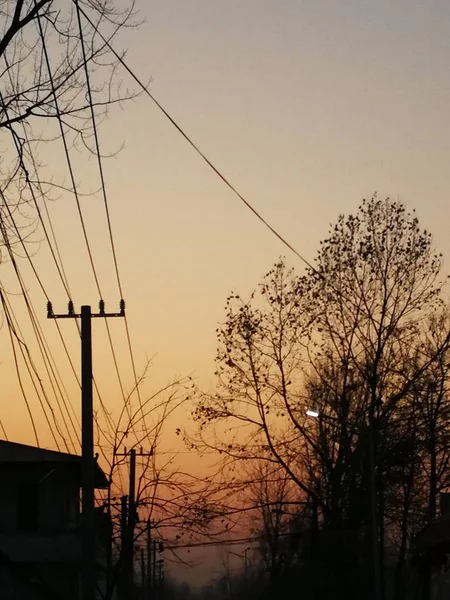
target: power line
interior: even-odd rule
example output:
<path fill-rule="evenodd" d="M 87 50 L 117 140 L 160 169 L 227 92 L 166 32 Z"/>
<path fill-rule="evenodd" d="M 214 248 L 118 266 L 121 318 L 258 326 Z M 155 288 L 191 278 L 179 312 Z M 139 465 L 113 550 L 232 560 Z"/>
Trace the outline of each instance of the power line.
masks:
<path fill-rule="evenodd" d="M 8 239 L 5 239 L 5 244 L 8 250 L 13 267 L 21 288 L 22 293 L 30 318 L 49 379 L 63 419 L 66 424 L 66 421 L 61 409 L 58 398 L 49 369 L 52 373 L 54 380 L 62 399 L 69 421 L 77 436 L 77 430 L 74 425 L 72 417 L 68 408 L 69 405 L 76 419 L 77 418 L 70 401 L 66 402 L 61 387 L 63 388 L 68 399 L 67 392 L 55 361 L 38 320 L 30 298 L 23 283 L 23 279 L 13 253 Z M 41 280 L 37 272 L 26 245 L 20 232 L 9 204 L 2 193 L 4 202 L 10 220 L 24 252 L 39 283 L 45 295 L 46 293 Z M 11 132 L 18 152 L 20 164 L 37 207 L 39 209 L 35 195 L 29 180 L 29 175 L 23 161 L 15 134 Z M 62 337 L 62 341 L 70 362 L 72 363 L 63 339 Z M 69 430 L 68 431 L 69 437 L 71 437 Z M 71 442 L 74 447 L 72 438 Z M 0 99 L 2 101 L 1 94 Z"/>
<path fill-rule="evenodd" d="M 80 42 L 82 51 L 89 104 L 93 129 L 95 146 L 101 186 L 104 204 L 113 259 L 117 282 L 121 299 L 124 298 L 118 264 L 117 255 L 112 228 L 103 167 L 100 150 L 100 146 L 92 95 L 88 65 L 85 48 L 83 29 L 81 21 L 81 14 L 79 0 L 74 0 L 76 8 L 79 30 Z M 143 411 L 142 401 L 132 346 L 130 333 L 126 314 L 125 317 L 125 325 L 127 341 L 132 367 L 136 392 L 142 417 L 144 431 L 148 433 Z"/>
<path fill-rule="evenodd" d="M 0 429 L 1 429 L 4 436 L 4 439 L 7 441 L 9 441 L 6 431 L 3 424 L 2 420 L 0 418 Z"/>
<path fill-rule="evenodd" d="M 15 367 L 17 377 L 18 381 L 31 423 L 37 446 L 40 447 L 40 443 L 35 421 L 27 395 L 24 388 L 21 374 L 14 339 L 19 343 L 19 348 L 22 350 L 17 332 L 14 327 L 11 316 L 9 307 L 5 296 L 0 285 L 0 300 L 2 304 L 5 316 L 9 334 Z M 48 424 L 49 428 L 53 435 L 56 444 L 59 450 L 59 446 L 54 434 L 41 400 L 41 399 L 36 389 L 37 395 Z M 25 364 L 27 365 L 26 360 L 22 354 Z"/>
<path fill-rule="evenodd" d="M 68 406 L 72 407 L 70 401 L 67 402 L 62 390 L 64 389 L 66 396 L 68 397 L 67 391 L 64 386 L 63 380 L 42 330 L 30 297 L 29 296 L 17 263 L 14 256 L 11 252 L 10 246 L 7 244 L 9 254 L 22 294 L 37 341 L 39 350 L 60 412 L 64 423 L 72 446 L 75 447 L 68 425 L 70 423 L 79 441 L 79 436 L 70 412 Z M 58 397 L 58 391 L 61 398 L 68 417 L 68 422 L 67 422 L 62 410 Z M 69 449 L 64 437 L 62 436 L 64 442 L 68 451 Z M 42 378 L 38 377 L 42 387 L 43 389 Z M 59 430 L 59 425 L 55 422 L 55 424 Z"/>
<path fill-rule="evenodd" d="M 19 166 L 23 173 L 41 224 L 46 240 L 59 275 L 69 299 L 71 298 L 70 291 L 54 233 L 49 213 L 47 212 L 49 222 L 54 238 L 61 266 L 58 262 L 44 222 L 34 189 L 31 183 L 29 173 L 24 160 L 24 153 L 16 133 L 11 125 L 9 129 L 18 155 Z M 47 360 L 64 403 L 69 420 L 78 438 L 79 437 L 57 379 L 54 370 L 58 373 L 59 379 L 67 397 L 69 398 L 62 378 L 58 370 L 56 363 L 40 326 L 31 302 L 21 282 L 21 287 L 37 338 L 41 353 L 44 351 L 47 355 Z M 18 228 L 8 202 L 4 199 L 4 204 L 8 212 L 9 217 L 26 257 L 39 284 L 48 301 L 48 296 L 41 280 Z M 40 182 L 36 163 L 25 124 L 22 123 L 25 140 L 28 146 L 28 152 L 34 172 L 35 172 L 41 197 L 45 196 Z M 58 332 L 66 354 L 77 381 L 79 382 L 74 366 L 58 324 L 57 325 Z M 12 79 L 10 65 L 5 55 L 5 62 L 11 85 Z M 8 117 L 8 111 L 3 98 L 0 92 L 0 102 L 2 103 L 4 112 Z M 69 399 L 68 403 L 76 420 L 77 416 Z M 13 264 L 20 283 L 18 267 L 14 260 Z M 48 371 L 47 364 L 43 356 L 45 366 Z M 52 357 L 53 367 L 48 355 Z M 37 326 L 39 330 L 39 334 L 35 331 Z M 53 383 L 48 373 L 52 387 Z"/>
<path fill-rule="evenodd" d="M 183 544 L 167 545 L 167 549 L 172 550 L 182 549 L 207 547 L 212 546 L 228 546 L 239 545 L 248 543 L 257 542 L 262 540 L 266 537 L 263 533 L 261 535 L 249 537 L 232 539 L 230 540 L 222 540 L 199 542 L 194 542 Z M 294 535 L 290 532 L 280 532 L 277 537 L 288 537 Z"/>
<path fill-rule="evenodd" d="M 210 168 L 234 194 L 264 225 L 274 235 L 307 266 L 311 269 L 317 272 L 313 265 L 298 252 L 260 213 L 236 188 L 222 172 L 213 163 L 185 131 L 148 89 L 141 80 L 126 63 L 124 60 L 106 39 L 101 32 L 97 28 L 97 33 L 123 67 L 134 80 L 142 90 L 153 102 L 162 113 L 195 151 Z M 79 6 L 79 10 L 92 27 L 95 27 L 94 23 L 83 9 Z M 71 0 L 77 5 L 79 0 Z"/>
<path fill-rule="evenodd" d="M 16 144 L 19 157 L 19 166 L 25 175 L 25 181 L 31 192 L 36 209 L 48 244 L 55 264 L 69 299 L 71 296 L 66 275 L 54 232 L 47 206 L 44 201 L 44 204 L 55 244 L 58 257 L 57 259 L 44 222 L 41 211 L 34 192 L 33 186 L 30 181 L 29 174 L 25 166 L 24 157 L 20 151 L 24 149 Z M 45 41 L 45 34 L 40 26 L 41 40 L 42 38 L 43 53 L 45 56 L 53 93 L 58 120 L 61 128 L 61 134 L 64 142 L 66 142 L 64 128 L 62 124 L 61 115 L 58 107 L 58 103 L 55 90 L 55 86 L 53 82 L 52 71 L 50 67 Z M 37 336 L 43 333 L 39 329 L 39 324 L 36 318 L 35 312 L 30 300 L 24 293 L 24 296 L 31 319 Z M 24 124 L 25 137 L 29 150 L 30 158 L 37 176 L 40 193 L 43 198 L 44 194 L 37 170 L 36 164 L 31 146 L 27 134 L 26 128 Z M 93 271 L 100 297 L 101 293 L 98 279 L 89 245 L 86 228 L 84 228 L 85 239 L 92 266 Z M 124 396 L 124 392 L 119 371 L 111 336 L 107 325 L 109 339 L 117 373 L 123 396 Z M 80 208 L 77 189 L 74 180 L 73 174 L 71 167 L 67 144 L 65 144 L 66 155 L 73 184 L 73 193 L 76 194 L 78 207 Z M 44 294 L 49 298 L 34 266 L 28 251 L 26 251 L 27 257 Z M 105 408 L 97 387 L 95 382 L 97 393 L 99 397 L 102 408 L 106 416 L 107 424 L 109 427 L 111 424 L 111 419 Z M 41 353 L 46 351 L 46 347 L 47 345 L 44 337 L 44 342 L 41 337 L 38 342 Z M 14 331 L 10 326 L 10 332 L 15 334 L 22 351 L 24 346 L 28 349 L 23 341 L 18 338 Z M 53 368 L 51 362 L 47 355 L 47 362 L 44 357 L 44 363 L 47 370 L 49 365 L 52 370 Z M 22 279 L 19 272 L 17 270 L 16 274 L 21 284 L 22 289 L 24 289 Z M 86 66 L 87 57 L 84 53 L 84 60 L 81 66 Z M 12 127 L 10 129 L 16 142 L 18 142 Z M 24 248 L 23 240 L 19 234 L 19 239 Z M 57 380 L 56 375 L 54 376 L 55 381 L 59 387 Z M 53 388 L 53 381 L 50 377 L 50 382 Z M 36 440 L 39 445 L 39 442 L 36 431 Z M 60 333 L 62 342 L 64 343 L 64 339 Z M 127 335 L 129 343 L 129 333 L 127 330 Z M 82 214 L 80 216 L 83 226 Z M 35 373 L 36 377 L 40 380 L 39 376 Z M 41 62 L 40 68 L 42 68 L 42 60 Z M 11 75 L 10 71 L 7 69 L 8 73 Z M 50 410 L 53 412 L 52 408 L 49 406 Z M 39 14 L 37 18 L 41 18 Z M 69 360 L 70 356 L 67 352 Z M 39 21 L 39 25 L 41 25 L 40 20 Z M 44 390 L 41 391 L 45 394 Z"/>
<path fill-rule="evenodd" d="M 54 388 L 50 373 L 47 366 L 49 364 L 56 382 L 57 380 L 48 356 L 45 352 L 45 347 L 39 326 L 36 322 L 35 314 L 31 304 L 21 275 L 5 229 L 0 225 L 2 236 L 15 272 L 28 312 L 35 334 L 45 367 L 55 394 L 55 398 L 62 417 L 66 424 L 56 392 Z M 30 351 L 18 326 L 17 330 L 20 336 L 16 332 L 16 327 L 14 333 L 19 345 L 25 361 L 25 356 L 23 352 L 25 349 L 31 369 L 35 376 L 38 382 L 38 386 L 52 415 L 54 424 L 58 433 L 63 441 L 68 451 L 69 450 L 65 436 L 62 433 L 53 408 L 47 394 L 42 380 L 32 359 Z M 28 365 L 27 368 L 34 385 L 36 393 L 39 395 Z M 62 396 L 63 402 L 70 417 L 64 397 Z M 55 435 L 52 430 L 52 434 L 57 444 Z M 67 430 L 70 438 L 73 445 L 69 430 Z M 9 312 L 13 315 L 11 307 Z M 42 404 L 41 405 L 46 415 Z"/>
<path fill-rule="evenodd" d="M 169 121 L 196 152 L 211 169 L 253 214 L 292 252 L 314 273 L 323 281 L 335 288 L 335 290 L 348 300 L 343 294 L 341 290 L 337 290 L 333 280 L 328 280 L 326 276 L 321 272 L 309 261 L 300 254 L 261 214 L 236 188 L 223 174 L 201 150 L 198 146 L 147 88 L 141 80 L 126 63 L 124 60 L 106 39 L 98 29 L 98 34 L 123 67 Z M 94 26 L 91 19 L 81 7 L 80 11 L 89 23 Z M 398 342 L 409 346 L 408 341 L 398 338 Z M 446 344 L 450 339 L 450 333 L 446 339 Z M 76 3 L 79 0 L 71 0 Z M 425 355 L 424 351 L 420 351 Z"/>
<path fill-rule="evenodd" d="M 47 206 L 44 201 L 45 209 L 56 247 L 59 260 L 59 264 L 45 225 L 45 223 L 26 167 L 24 161 L 23 149 L 18 142 L 18 137 L 11 126 L 10 129 L 14 139 L 19 158 L 19 165 L 25 176 L 25 180 L 33 199 L 43 231 L 61 280 L 69 298 L 71 297 L 70 290 L 64 268 L 50 216 Z M 37 178 L 37 183 L 41 196 L 44 197 L 44 193 L 42 187 L 39 177 L 36 164 L 25 126 L 23 123 L 25 139 L 28 145 L 30 159 Z M 19 235 L 20 241 L 34 273 L 44 294 L 48 301 L 48 295 L 36 270 L 21 236 Z M 60 337 L 78 384 L 80 387 L 80 383 L 59 326 L 60 325 L 56 324 Z M 97 383 L 94 378 L 94 385 L 107 421 L 107 427 L 111 426 L 111 418 L 105 407 L 98 389 Z M 49 63 L 47 64 L 51 75 Z M 60 384 L 64 385 L 62 379 Z M 51 381 L 52 387 L 54 387 L 52 380 Z M 42 352 L 41 344 L 39 344 Z M 49 349 L 47 344 L 47 351 Z"/>
<path fill-rule="evenodd" d="M 40 16 L 38 16 L 37 22 L 50 83 L 54 105 L 64 149 L 64 153 L 72 186 L 72 191 L 75 197 L 78 214 L 81 224 L 85 244 L 98 293 L 101 299 L 102 295 L 99 280 L 95 266 L 85 223 L 80 201 L 69 150 L 56 92 L 47 46 Z M 104 319 L 110 347 L 112 353 L 115 370 L 117 375 L 123 399 L 125 400 L 125 394 L 116 356 L 109 325 L 107 320 Z M 102 400 L 99 395 L 101 407 L 110 426 L 110 418 Z M 98 387 L 95 383 L 96 390 L 98 394 Z"/>
<path fill-rule="evenodd" d="M 82 52 L 83 61 L 86 83 L 87 94 L 93 131 L 97 162 L 99 173 L 104 206 L 106 215 L 108 230 L 114 265 L 117 282 L 121 298 L 124 298 L 119 271 L 117 256 L 112 228 L 109 206 L 106 190 L 106 186 L 102 160 L 100 152 L 100 146 L 93 101 L 88 64 L 85 47 L 83 30 L 81 20 L 79 1 L 75 0 L 76 11 L 79 29 L 80 44 Z"/>

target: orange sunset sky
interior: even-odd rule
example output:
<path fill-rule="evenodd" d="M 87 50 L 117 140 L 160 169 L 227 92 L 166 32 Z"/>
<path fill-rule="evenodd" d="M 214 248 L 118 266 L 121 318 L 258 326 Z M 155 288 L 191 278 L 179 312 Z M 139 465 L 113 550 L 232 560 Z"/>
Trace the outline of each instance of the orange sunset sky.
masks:
<path fill-rule="evenodd" d="M 123 31 L 114 44 L 117 49 L 128 48 L 127 63 L 145 81 L 152 77 L 151 91 L 208 156 L 250 202 L 307 259 L 312 261 L 323 237 L 340 212 L 354 212 L 362 198 L 376 192 L 402 200 L 416 210 L 423 226 L 432 231 L 447 268 L 450 251 L 448 228 L 450 185 L 450 3 L 446 0 L 377 0 L 150 0 L 138 2 L 140 16 L 146 19 L 139 29 Z M 202 386 L 213 385 L 216 324 L 224 319 L 225 298 L 232 289 L 247 294 L 282 253 L 300 271 L 303 267 L 207 167 L 145 95 L 114 110 L 100 128 L 101 149 L 106 154 L 120 153 L 104 161 L 109 203 L 136 362 L 139 372 L 151 356 L 152 366 L 143 389 L 143 396 L 178 375 L 193 375 Z M 73 198 L 63 191 L 49 207 L 75 303 L 97 305 L 98 299 Z M 35 443 L 15 371 L 7 328 L 0 329 L 1 420 L 10 440 Z M 117 310 L 119 299 L 102 198 L 98 193 L 81 200 L 107 309 Z M 46 300 L 25 260 L 19 259 L 25 282 L 74 407 L 79 413 L 79 393 L 53 323 L 46 320 Z M 102 320 L 94 322 L 94 373 L 108 409 L 117 414 L 122 400 Z M 39 230 L 33 246 L 35 264 L 57 312 L 66 311 L 67 299 Z M 22 298 L 9 262 L 0 265 L 1 284 L 10 294 L 11 303 L 44 382 L 48 386 Z M 126 389 L 131 391 L 133 380 L 123 323 L 118 319 L 110 323 Z M 60 146 L 55 142 L 39 152 L 45 175 L 69 181 Z M 99 188 L 95 159 L 81 154 L 75 159 L 77 183 L 86 194 Z M 24 382 L 43 445 L 54 447 L 37 398 L 24 372 Z M 75 366 L 79 368 L 79 339 L 71 322 L 61 322 Z M 172 424 L 165 437 L 166 448 L 180 448 Z M 185 455 L 186 463 L 200 469 L 195 454 Z M 4 134 L 3 152 L 11 142 Z M 124 84 L 134 85 L 124 72 Z"/>

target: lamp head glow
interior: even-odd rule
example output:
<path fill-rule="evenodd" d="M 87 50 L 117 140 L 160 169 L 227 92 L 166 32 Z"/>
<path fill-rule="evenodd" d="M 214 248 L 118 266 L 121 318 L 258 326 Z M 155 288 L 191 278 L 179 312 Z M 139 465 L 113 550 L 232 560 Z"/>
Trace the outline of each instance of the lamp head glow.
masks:
<path fill-rule="evenodd" d="M 317 418 L 319 417 L 319 413 L 318 410 L 309 408 L 311 409 L 307 409 L 306 414 L 308 416 L 313 418 Z"/>

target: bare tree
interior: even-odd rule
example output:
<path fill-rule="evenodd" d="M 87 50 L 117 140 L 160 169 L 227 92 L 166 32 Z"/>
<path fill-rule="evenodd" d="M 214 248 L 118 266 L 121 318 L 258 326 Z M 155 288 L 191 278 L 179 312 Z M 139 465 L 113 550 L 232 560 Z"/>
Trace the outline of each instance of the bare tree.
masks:
<path fill-rule="evenodd" d="M 375 197 L 362 203 L 355 216 L 341 217 L 321 246 L 315 265 L 299 278 L 280 261 L 269 273 L 256 293 L 247 302 L 234 293 L 228 300 L 226 322 L 218 331 L 219 343 L 217 376 L 219 383 L 216 393 L 199 395 L 196 416 L 201 428 L 197 444 L 217 448 L 227 465 L 258 459 L 281 467 L 305 497 L 315 504 L 322 530 L 328 532 L 322 547 L 329 553 L 329 564 L 334 566 L 337 587 L 350 598 L 352 593 L 362 595 L 371 584 L 369 572 L 354 565 L 371 564 L 370 543 L 379 548 L 380 560 L 384 561 L 386 512 L 391 509 L 386 504 L 396 476 L 404 467 L 404 459 L 417 449 L 404 422 L 411 418 L 411 398 L 425 375 L 430 375 L 449 346 L 448 328 L 433 347 L 423 344 L 424 320 L 437 314 L 441 307 L 440 257 L 435 254 L 430 233 L 421 230 L 416 215 L 408 213 L 402 204 Z M 308 418 L 306 410 L 311 408 L 318 419 Z M 361 586 L 357 592 L 356 576 Z"/>
<path fill-rule="evenodd" d="M 85 149 L 90 153 L 99 153 L 97 129 L 112 105 L 134 97 L 134 93 L 122 88 L 118 61 L 110 52 L 108 46 L 98 34 L 100 29 L 110 44 L 122 28 L 136 26 L 134 0 L 124 3 L 116 3 L 109 0 L 74 0 L 64 3 L 59 0 L 2 0 L 0 7 L 0 131 L 2 135 L 2 160 L 0 166 L 0 215 L 5 243 L 15 245 L 33 234 L 46 200 L 65 190 L 78 196 L 93 191 L 80 189 L 70 162 L 73 149 Z M 44 163 L 46 152 L 55 151 L 68 162 L 68 184 L 65 177 L 55 177 L 54 170 L 48 172 Z"/>
<path fill-rule="evenodd" d="M 119 414 L 115 415 L 99 410 L 96 415 L 96 447 L 99 451 L 99 460 L 107 472 L 110 486 L 105 495 L 97 499 L 112 523 L 112 542 L 109 559 L 109 583 L 105 600 L 111 597 L 119 581 L 126 554 L 123 535 L 123 517 L 120 497 L 129 495 L 129 471 L 130 451 L 134 449 L 136 456 L 135 498 L 136 517 L 133 547 L 147 549 L 148 527 L 159 558 L 169 563 L 185 562 L 177 548 L 204 535 L 209 524 L 207 511 L 203 512 L 208 491 L 208 484 L 183 467 L 182 449 L 168 445 L 168 440 L 176 438 L 176 429 L 185 414 L 193 384 L 190 377 L 176 378 L 163 387 L 144 397 L 142 389 L 148 366 L 128 396 Z"/>
<path fill-rule="evenodd" d="M 274 470 L 268 463 L 256 463 L 254 467 L 254 482 L 250 487 L 251 500 L 254 504 L 254 509 L 251 514 L 253 525 L 252 530 L 259 540 L 256 546 L 267 576 L 269 586 L 272 593 L 281 588 L 284 579 L 288 578 L 294 568 L 299 567 L 301 560 L 302 545 L 310 542 L 311 525 L 309 512 L 310 507 L 308 503 L 298 499 L 298 489 L 286 473 L 279 469 Z"/>
<path fill-rule="evenodd" d="M 410 501 L 414 503 L 409 514 L 404 513 L 401 530 L 402 544 L 398 560 L 396 586 L 397 598 L 403 598 L 399 573 L 404 570 L 404 548 L 412 549 L 416 535 L 433 522 L 439 513 L 439 495 L 450 487 L 449 463 L 450 459 L 450 443 L 449 416 L 450 406 L 449 383 L 449 350 L 447 346 L 441 353 L 436 350 L 442 348 L 449 331 L 449 320 L 448 309 L 429 318 L 423 333 L 423 348 L 425 356 L 435 355 L 436 359 L 422 374 L 413 387 L 409 403 L 411 416 L 408 420 L 408 437 L 413 454 L 407 464 L 412 466 L 415 476 L 407 490 L 414 496 Z M 421 596 L 423 600 L 430 598 L 433 568 L 441 566 L 445 560 L 444 552 L 436 555 L 423 555 L 419 561 L 421 580 Z M 422 353 L 414 358 L 420 365 L 425 359 Z"/>

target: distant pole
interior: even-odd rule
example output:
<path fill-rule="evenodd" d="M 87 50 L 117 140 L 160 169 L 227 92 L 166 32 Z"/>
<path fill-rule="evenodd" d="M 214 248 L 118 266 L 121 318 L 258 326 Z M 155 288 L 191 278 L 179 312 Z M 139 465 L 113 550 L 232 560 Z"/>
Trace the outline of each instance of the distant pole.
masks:
<path fill-rule="evenodd" d="M 147 600 L 149 600 L 152 594 L 152 555 L 151 532 L 151 522 L 149 518 L 147 521 L 147 540 L 146 538 L 147 553 Z"/>
<path fill-rule="evenodd" d="M 141 594 L 142 600 L 146 600 L 146 574 L 145 557 L 144 548 L 141 548 Z"/>
<path fill-rule="evenodd" d="M 108 543 L 107 548 L 106 571 L 106 590 L 107 588 L 106 598 L 109 598 L 111 593 L 111 587 L 113 580 L 113 529 L 111 511 L 111 497 L 109 492 L 108 495 L 107 515 L 108 521 Z"/>
<path fill-rule="evenodd" d="M 81 320 L 81 371 L 82 429 L 81 433 L 82 443 L 82 520 L 81 524 L 82 546 L 82 579 L 81 584 L 82 600 L 95 600 L 96 592 L 96 551 L 95 544 L 96 538 L 95 515 L 95 471 L 93 421 L 92 355 L 92 340 L 91 321 L 93 317 L 125 317 L 125 304 L 123 300 L 120 301 L 120 312 L 107 314 L 103 300 L 99 304 L 99 314 L 92 314 L 90 305 L 82 305 L 80 314 L 75 314 L 72 300 L 68 305 L 68 312 L 64 314 L 54 314 L 51 302 L 47 302 L 47 318 L 52 319 L 68 318 Z"/>
<path fill-rule="evenodd" d="M 126 583 L 126 571 L 124 561 L 126 555 L 127 535 L 128 509 L 128 495 L 121 495 L 121 517 L 120 524 L 121 542 L 119 577 L 119 596 L 121 600 L 126 600 L 127 596 Z"/>
<path fill-rule="evenodd" d="M 369 411 L 369 478 L 371 518 L 371 529 L 373 562 L 374 588 L 374 600 L 383 600 L 382 571 L 379 531 L 378 488 L 377 483 L 376 460 L 375 410 L 375 403 L 372 401 Z"/>
<path fill-rule="evenodd" d="M 158 595 L 157 588 L 157 581 L 156 560 L 156 540 L 152 540 L 153 554 L 152 558 L 153 584 L 153 589 L 152 587 L 153 595 L 153 599 L 156 599 Z"/>
<path fill-rule="evenodd" d="M 126 542 L 126 537 L 128 517 L 127 515 L 128 511 L 128 495 L 122 495 L 121 498 L 121 546 L 123 547 Z"/>
<path fill-rule="evenodd" d="M 127 539 L 127 547 L 126 560 L 127 584 L 131 590 L 133 586 L 134 562 L 134 536 L 136 516 L 135 482 L 136 472 L 136 453 L 135 449 L 131 449 L 130 454 L 129 494 L 129 507 L 128 516 Z"/>
<path fill-rule="evenodd" d="M 162 584 L 163 578 L 163 560 L 161 559 L 159 560 L 158 561 L 158 574 L 157 579 L 158 583 L 157 584 L 158 594 L 158 598 L 159 600 L 162 598 L 163 594 Z"/>
<path fill-rule="evenodd" d="M 124 526 L 124 537 L 122 549 L 123 572 L 124 584 L 130 598 L 132 597 L 133 591 L 134 561 L 134 536 L 136 521 L 136 451 L 133 447 L 128 453 L 126 447 L 124 453 L 115 452 L 114 456 L 129 456 L 130 460 L 129 481 L 128 512 L 127 520 Z M 153 456 L 153 450 L 145 454 L 141 449 L 139 456 Z"/>

